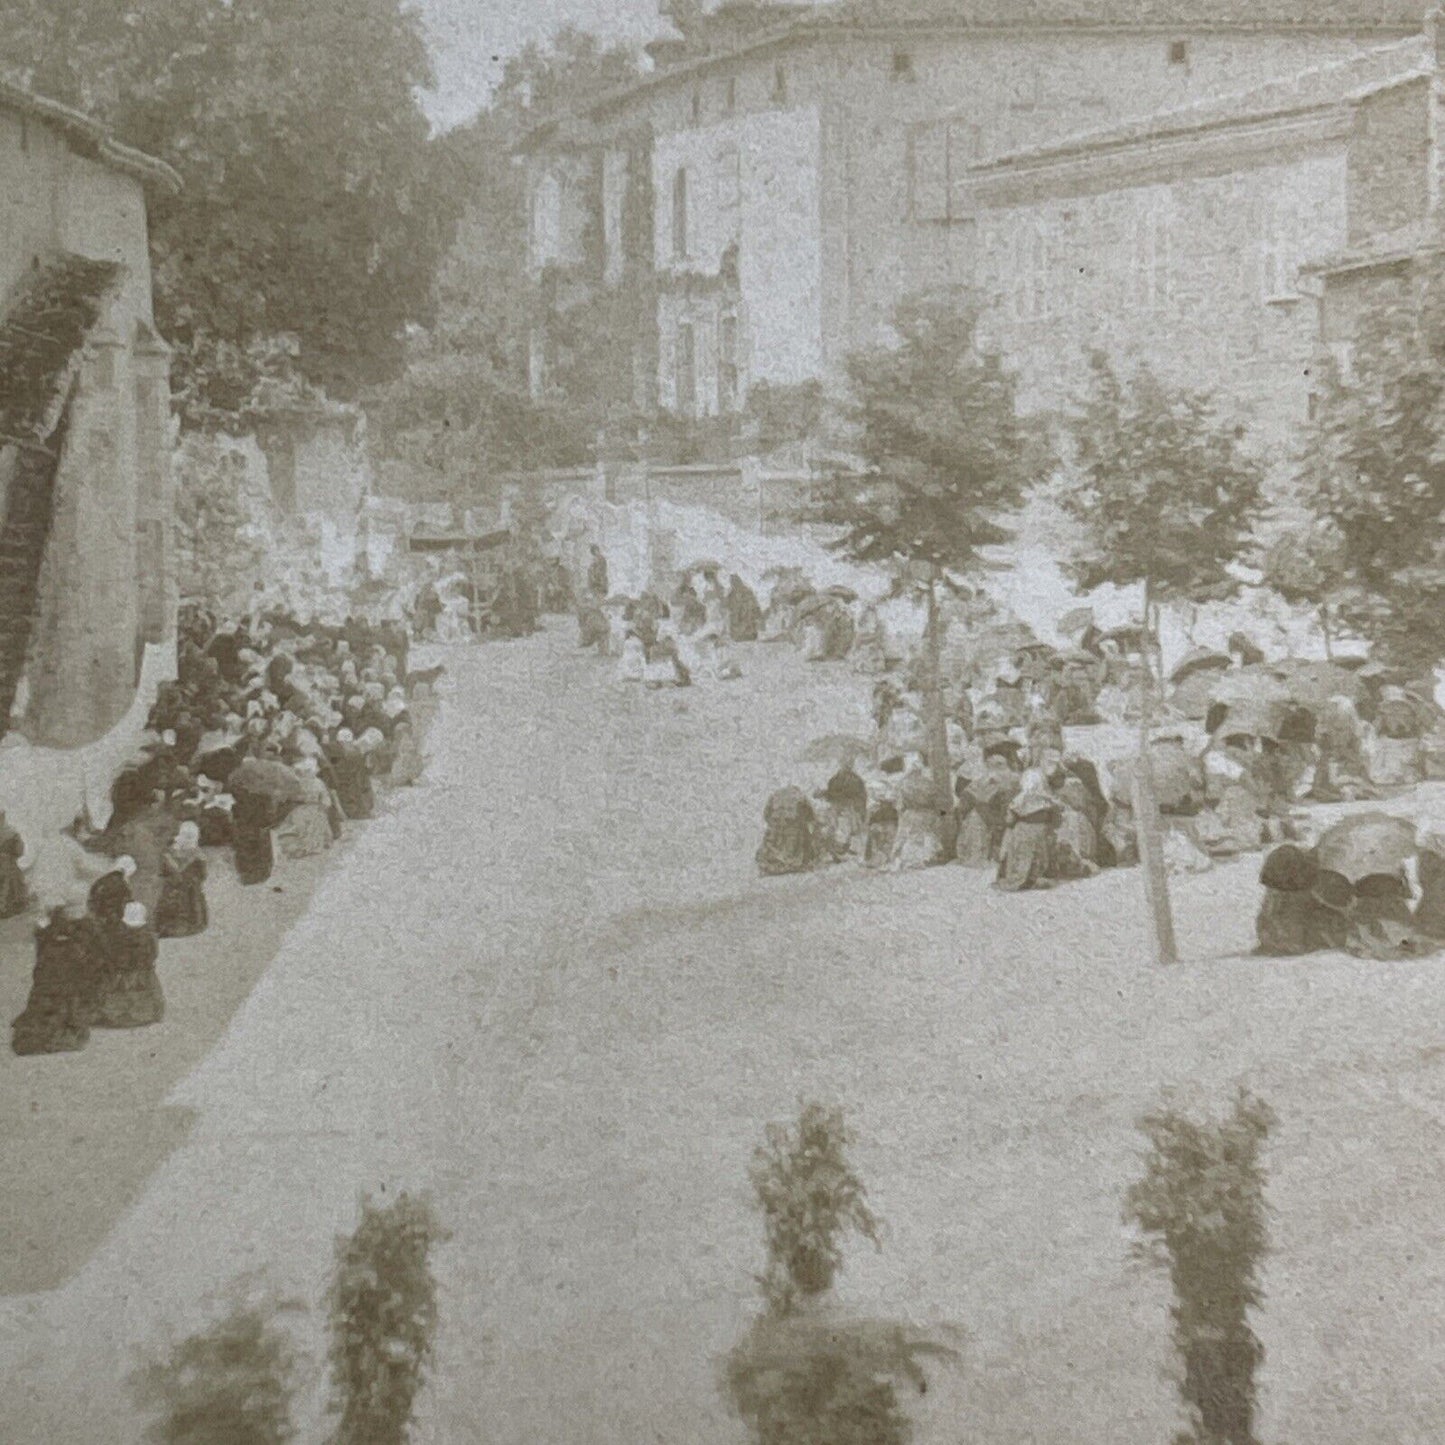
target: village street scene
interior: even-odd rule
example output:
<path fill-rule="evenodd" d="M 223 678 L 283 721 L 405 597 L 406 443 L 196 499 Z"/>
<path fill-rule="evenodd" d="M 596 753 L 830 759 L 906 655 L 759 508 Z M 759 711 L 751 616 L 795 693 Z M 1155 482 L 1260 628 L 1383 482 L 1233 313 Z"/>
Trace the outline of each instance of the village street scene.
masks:
<path fill-rule="evenodd" d="M 1408 0 L 991 0 L 618 0 L 603 7 L 465 0 L 0 0 L 0 1007 L 0 1441 L 5 1445 L 1080 1445 L 1392 1445 L 1442 1439 L 1445 1185 L 1445 13 Z"/>

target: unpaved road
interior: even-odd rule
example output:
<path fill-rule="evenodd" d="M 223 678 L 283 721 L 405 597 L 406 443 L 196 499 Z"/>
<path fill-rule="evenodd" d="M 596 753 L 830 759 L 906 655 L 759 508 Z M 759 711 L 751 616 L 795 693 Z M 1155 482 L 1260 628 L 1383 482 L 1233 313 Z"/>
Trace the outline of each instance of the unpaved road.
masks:
<path fill-rule="evenodd" d="M 1191 1099 L 1224 1100 L 1239 1079 L 1266 1095 L 1283 1120 L 1269 1152 L 1276 1249 L 1267 1280 L 1264 1438 L 1334 1445 L 1439 1440 L 1445 1393 L 1437 1320 L 1445 1305 L 1445 1077 L 1442 966 L 1246 961 L 1256 889 L 1247 863 L 1176 885 L 1186 963 L 1166 973 L 1148 964 L 1136 876 L 1123 873 L 1041 895 L 1000 896 L 963 868 L 894 877 L 842 872 L 762 883 L 751 867 L 763 797 L 802 774 L 793 758 L 816 733 L 864 727 L 865 684 L 844 669 L 807 669 L 789 649 L 753 648 L 742 681 L 673 695 L 620 687 L 562 631 L 451 655 L 452 692 L 429 739 L 430 777 L 337 857 L 224 1037 L 154 1109 L 184 1111 L 190 1127 L 71 1280 L 55 1291 L 0 1300 L 0 1438 L 15 1445 L 113 1445 L 140 1439 L 120 1382 L 133 1345 L 204 1318 L 208 1297 L 248 1270 L 318 1299 L 334 1233 L 350 1225 L 361 1190 L 431 1188 L 455 1236 L 438 1258 L 444 1322 L 420 1440 L 456 1445 L 713 1445 L 742 1439 L 716 1393 L 716 1359 L 746 1324 L 761 1258 L 745 1168 L 764 1125 L 813 1095 L 842 1102 L 861 1137 L 855 1154 L 887 1229 L 884 1250 L 851 1255 L 842 1294 L 857 1310 L 961 1326 L 970 1343 L 916 1407 L 921 1445 L 982 1440 L 1009 1445 L 1159 1445 L 1172 1425 L 1162 1282 L 1130 1263 L 1118 1203 L 1138 1164 L 1133 1119 L 1176 1085 Z"/>

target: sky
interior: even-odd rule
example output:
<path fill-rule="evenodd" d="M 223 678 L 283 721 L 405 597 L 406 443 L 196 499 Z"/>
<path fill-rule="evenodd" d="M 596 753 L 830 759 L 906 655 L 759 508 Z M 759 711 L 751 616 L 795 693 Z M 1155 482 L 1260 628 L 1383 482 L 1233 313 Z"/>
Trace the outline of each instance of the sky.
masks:
<path fill-rule="evenodd" d="M 656 0 L 417 0 L 426 20 L 437 79 L 436 92 L 425 99 L 433 124 L 443 129 L 473 115 L 485 102 L 507 56 L 520 50 L 529 40 L 544 41 L 567 24 L 593 32 L 608 42 L 641 43 L 662 30 Z"/>

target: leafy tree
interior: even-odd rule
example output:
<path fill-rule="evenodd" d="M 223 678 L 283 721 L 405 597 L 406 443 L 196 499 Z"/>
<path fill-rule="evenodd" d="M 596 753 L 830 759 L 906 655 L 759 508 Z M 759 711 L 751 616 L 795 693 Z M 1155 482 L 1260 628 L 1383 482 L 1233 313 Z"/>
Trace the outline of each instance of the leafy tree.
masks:
<path fill-rule="evenodd" d="M 1256 1373 L 1265 1352 L 1250 1324 L 1250 1314 L 1263 1303 L 1258 1274 L 1269 1243 L 1261 1150 L 1275 1121 L 1267 1105 L 1241 1089 L 1228 1120 L 1200 1124 L 1167 1109 L 1143 1117 L 1139 1126 L 1152 1145 L 1143 1177 L 1128 1190 L 1125 1215 L 1145 1236 L 1139 1256 L 1168 1270 L 1174 1294 L 1172 1335 L 1183 1369 L 1179 1392 L 1190 1422 L 1174 1445 L 1255 1445 Z"/>
<path fill-rule="evenodd" d="M 220 447 L 212 438 L 197 434 L 185 437 L 176 460 L 176 543 L 179 575 L 183 580 L 187 600 L 198 600 L 223 614 L 242 611 L 252 595 L 253 584 L 261 578 L 265 555 L 259 531 L 243 491 L 244 467 L 241 457 Z"/>
<path fill-rule="evenodd" d="M 929 764 L 940 810 L 951 810 L 953 801 L 940 663 L 941 644 L 940 591 L 959 592 L 958 577 L 980 567 L 982 547 L 1008 539 L 1002 518 L 1018 506 L 1041 461 L 1017 414 L 1015 380 L 997 355 L 979 350 L 976 334 L 976 312 L 966 292 L 951 290 L 903 300 L 893 318 L 898 345 L 862 350 L 846 359 L 855 449 L 867 468 L 863 479 L 839 472 L 825 483 L 811 519 L 842 529 L 834 548 L 856 562 L 891 565 L 905 585 L 921 594 L 927 606 L 925 701 Z"/>
<path fill-rule="evenodd" d="M 343 396 L 399 366 L 405 325 L 427 317 L 433 273 L 459 210 L 458 198 L 436 179 L 428 125 L 416 95 L 431 75 L 418 15 L 400 0 L 155 0 L 125 8 L 110 0 L 17 0 L 0 14 L 0 52 L 23 82 L 100 116 L 124 139 L 172 162 L 186 183 L 180 195 L 154 199 L 151 222 L 158 322 L 176 348 L 175 370 L 189 417 L 192 404 L 224 411 L 225 395 L 212 395 L 214 354 L 224 344 L 243 360 L 257 340 L 290 333 L 300 340 L 296 363 L 304 376 Z"/>
<path fill-rule="evenodd" d="M 1327 658 L 1333 658 L 1333 642 L 1338 630 L 1336 616 L 1341 606 L 1347 604 L 1348 592 L 1347 556 L 1343 537 L 1331 523 L 1325 521 L 1285 531 L 1266 552 L 1263 569 L 1263 581 L 1288 603 L 1308 605 L 1314 609 L 1322 632 Z"/>
<path fill-rule="evenodd" d="M 295 1302 L 268 1297 L 260 1300 L 237 1299 L 221 1319 L 163 1351 L 146 1352 L 128 1380 L 139 1408 L 153 1418 L 144 1438 L 153 1445 L 280 1445 L 296 1439 L 291 1405 L 298 1381 L 299 1359 L 279 1317 L 302 1308 Z"/>
<path fill-rule="evenodd" d="M 1058 501 L 1078 530 L 1075 553 L 1064 565 L 1084 591 L 1108 582 L 1120 587 L 1142 586 L 1141 618 L 1146 638 L 1158 636 L 1158 607 L 1166 600 L 1197 603 L 1233 595 L 1242 584 L 1230 568 L 1244 553 L 1264 502 L 1264 468 L 1244 449 L 1242 428 L 1220 419 L 1206 396 L 1169 387 L 1145 367 L 1125 381 L 1101 351 L 1090 357 L 1090 385 L 1072 422 L 1074 465 Z M 1178 955 L 1162 853 L 1162 833 L 1153 796 L 1148 743 L 1152 689 L 1145 683 L 1141 714 L 1139 762 L 1134 771 L 1140 856 L 1161 962 L 1175 962 Z"/>
<path fill-rule="evenodd" d="M 1425 277 L 1419 291 L 1368 316 L 1349 378 L 1336 373 L 1326 380 L 1317 420 L 1308 433 L 1302 469 L 1305 500 L 1316 517 L 1340 537 L 1343 575 L 1351 590 L 1341 609 L 1346 621 L 1377 644 L 1399 666 L 1433 668 L 1442 658 L 1440 618 L 1445 615 L 1445 290 L 1439 270 Z"/>
<path fill-rule="evenodd" d="M 1157 635 L 1157 607 L 1167 601 L 1197 603 L 1233 596 L 1242 584 L 1230 567 L 1244 555 L 1264 502 L 1264 467 L 1243 448 L 1243 427 L 1220 418 L 1207 396 L 1170 387 L 1143 366 L 1125 381 L 1102 351 L 1090 357 L 1090 386 L 1072 426 L 1077 462 L 1059 501 L 1078 529 L 1078 546 L 1066 565 L 1081 591 L 1109 582 L 1122 588 L 1143 584 L 1143 623 Z"/>
<path fill-rule="evenodd" d="M 333 1445 L 405 1445 L 418 1393 L 432 1357 L 437 1314 L 436 1285 L 430 1266 L 431 1249 L 447 1238 L 428 1199 L 404 1194 L 385 1207 L 365 1198 L 357 1231 L 337 1241 L 334 1275 L 328 1292 L 333 1388 L 332 1411 L 338 1418 Z"/>
<path fill-rule="evenodd" d="M 723 1391 L 758 1445 L 905 1445 L 912 1429 L 899 1401 L 899 1385 L 927 1389 L 923 1361 L 954 1356 L 953 1348 L 917 1329 L 885 1322 L 845 1317 L 821 1308 L 843 1265 L 842 1240 L 851 1230 L 878 1244 L 878 1222 L 867 1205 L 865 1187 L 846 1156 L 853 1140 L 840 1111 L 812 1103 L 803 1105 L 796 1126 L 769 1125 L 764 1146 L 756 1151 L 749 1175 L 764 1219 L 769 1265 L 760 1280 L 766 1308 L 725 1360 Z"/>
<path fill-rule="evenodd" d="M 798 1301 L 815 1298 L 830 1289 L 843 1262 L 841 1239 L 851 1229 L 878 1245 L 878 1223 L 866 1203 L 866 1189 L 847 1159 L 847 1148 L 853 1141 L 841 1111 L 810 1102 L 803 1107 L 795 1127 L 768 1125 L 765 1144 L 755 1154 L 749 1176 L 763 1214 L 768 1260 L 761 1282 L 770 1310 L 786 1314 Z"/>

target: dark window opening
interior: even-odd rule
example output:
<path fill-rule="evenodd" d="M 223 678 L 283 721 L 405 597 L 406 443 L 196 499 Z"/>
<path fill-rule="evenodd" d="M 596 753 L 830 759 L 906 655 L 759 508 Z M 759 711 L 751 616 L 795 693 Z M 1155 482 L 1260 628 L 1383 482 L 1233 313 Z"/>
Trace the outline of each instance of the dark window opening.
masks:
<path fill-rule="evenodd" d="M 897 80 L 911 80 L 915 78 L 914 61 L 912 52 L 905 50 L 895 50 L 892 54 L 892 64 L 891 69 L 892 77 Z"/>
<path fill-rule="evenodd" d="M 785 67 L 780 64 L 775 69 L 773 87 L 773 100 L 780 102 L 787 100 L 787 72 Z"/>
<path fill-rule="evenodd" d="M 694 122 L 698 122 L 701 118 L 702 110 L 702 99 L 700 91 L 694 91 L 691 100 L 691 108 L 692 118 Z"/>
<path fill-rule="evenodd" d="M 1169 64 L 1177 66 L 1188 64 L 1188 42 L 1181 40 L 1177 40 L 1170 43 L 1169 50 Z"/>
<path fill-rule="evenodd" d="M 675 378 L 678 411 L 685 416 L 694 416 L 696 409 L 695 341 L 693 327 L 689 324 L 683 324 L 678 327 Z"/>
<path fill-rule="evenodd" d="M 681 168 L 675 173 L 672 197 L 672 251 L 675 259 L 684 259 L 688 252 L 688 216 L 687 173 L 685 168 Z"/>
<path fill-rule="evenodd" d="M 729 77 L 725 84 L 725 108 L 728 113 L 735 111 L 737 99 L 737 79 Z"/>

